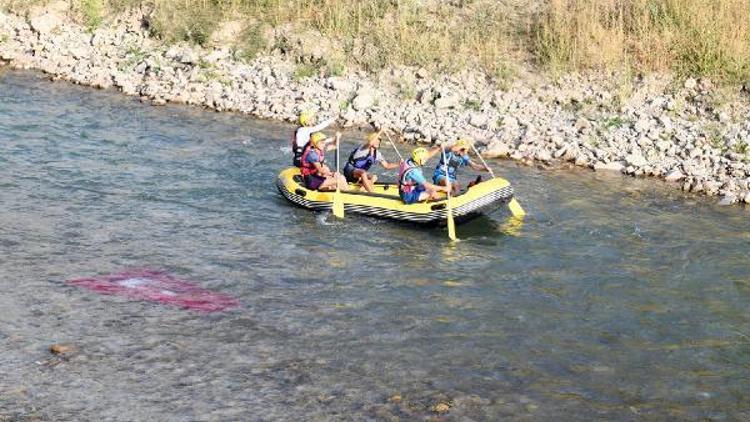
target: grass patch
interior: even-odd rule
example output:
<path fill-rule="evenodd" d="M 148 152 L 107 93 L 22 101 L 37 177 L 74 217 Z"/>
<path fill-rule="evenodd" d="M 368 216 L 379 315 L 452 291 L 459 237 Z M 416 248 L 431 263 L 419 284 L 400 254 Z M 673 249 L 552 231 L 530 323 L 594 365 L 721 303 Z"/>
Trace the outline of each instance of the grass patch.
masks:
<path fill-rule="evenodd" d="M 467 99 L 464 103 L 464 108 L 476 111 L 480 111 L 481 109 L 481 105 L 482 105 L 480 101 L 475 99 Z"/>
<path fill-rule="evenodd" d="M 105 9 L 104 0 L 80 0 L 80 12 L 82 16 L 83 23 L 89 31 L 92 31 L 99 27 L 102 23 L 104 18 L 104 11 Z"/>
<path fill-rule="evenodd" d="M 618 129 L 624 126 L 628 125 L 632 123 L 632 121 L 624 118 L 620 116 L 613 116 L 603 120 L 602 124 L 605 129 L 611 129 L 613 128 Z"/>
<path fill-rule="evenodd" d="M 294 80 L 298 81 L 318 75 L 320 71 L 319 65 L 306 63 L 302 63 L 297 65 L 294 72 L 293 76 Z"/>
<path fill-rule="evenodd" d="M 616 1 L 578 0 L 550 0 L 533 26 L 534 53 L 538 60 L 554 71 L 577 69 L 605 69 L 633 67 L 640 71 L 670 70 L 680 75 L 705 75 L 729 81 L 737 81 L 750 76 L 750 0 L 638 0 Z"/>

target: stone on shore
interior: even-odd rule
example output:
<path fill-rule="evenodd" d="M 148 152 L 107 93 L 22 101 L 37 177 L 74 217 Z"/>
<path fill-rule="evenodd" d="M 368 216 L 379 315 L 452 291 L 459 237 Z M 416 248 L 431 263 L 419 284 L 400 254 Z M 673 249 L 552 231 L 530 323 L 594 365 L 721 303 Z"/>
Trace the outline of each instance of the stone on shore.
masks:
<path fill-rule="evenodd" d="M 362 111 L 368 109 L 374 105 L 375 101 L 375 96 L 372 90 L 368 89 L 361 89 L 352 101 L 352 107 L 357 111 Z"/>
<path fill-rule="evenodd" d="M 29 23 L 30 27 L 35 31 L 41 34 L 48 34 L 63 24 L 64 20 L 59 15 L 52 13 L 45 13 L 30 18 Z"/>
<path fill-rule="evenodd" d="M 638 167 L 642 167 L 648 164 L 648 162 L 644 156 L 643 158 L 643 155 L 639 153 L 633 153 L 626 156 L 625 160 L 629 166 Z"/>
<path fill-rule="evenodd" d="M 603 171 L 622 172 L 625 166 L 621 163 L 617 161 L 609 162 L 608 163 L 598 162 L 594 165 L 594 171 Z"/>
<path fill-rule="evenodd" d="M 508 145 L 501 141 L 497 140 L 490 143 L 487 147 L 483 155 L 488 158 L 501 158 L 508 157 L 511 151 Z"/>
<path fill-rule="evenodd" d="M 675 169 L 670 172 L 665 176 L 665 180 L 668 182 L 677 182 L 682 180 L 686 177 L 679 169 Z"/>

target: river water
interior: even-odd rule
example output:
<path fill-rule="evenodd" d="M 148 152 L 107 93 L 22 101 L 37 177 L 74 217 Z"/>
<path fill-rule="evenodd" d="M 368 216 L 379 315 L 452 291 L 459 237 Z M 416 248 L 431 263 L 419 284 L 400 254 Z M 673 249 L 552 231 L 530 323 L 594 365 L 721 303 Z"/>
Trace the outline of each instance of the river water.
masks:
<path fill-rule="evenodd" d="M 581 171 L 539 170 L 496 161 L 494 170 L 510 179 L 529 215 L 521 226 L 503 211 L 458 227 L 461 242 L 451 247 L 442 228 L 424 229 L 353 216 L 342 221 L 291 206 L 275 191 L 275 175 L 289 161 L 287 125 L 175 106 L 154 108 L 117 94 L 48 81 L 36 73 L 5 72 L 0 79 L 0 420 L 397 420 L 401 419 L 480 420 L 666 420 L 748 420 L 750 411 L 750 213 L 741 207 L 718 208 L 711 200 L 685 195 L 656 182 Z M 66 284 L 65 280 L 114 273 L 133 268 L 155 268 L 238 299 L 239 308 L 208 314 L 115 296 L 104 296 Z M 53 343 L 74 343 L 79 350 L 70 357 L 54 357 L 48 350 Z"/>

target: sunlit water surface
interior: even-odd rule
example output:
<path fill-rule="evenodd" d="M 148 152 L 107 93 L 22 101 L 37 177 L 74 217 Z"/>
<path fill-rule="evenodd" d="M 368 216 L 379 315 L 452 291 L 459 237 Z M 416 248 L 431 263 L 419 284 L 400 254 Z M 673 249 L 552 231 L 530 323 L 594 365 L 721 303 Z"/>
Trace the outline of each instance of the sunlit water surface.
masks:
<path fill-rule="evenodd" d="M 526 420 L 750 419 L 750 212 L 740 207 L 720 208 L 709 200 L 683 195 L 656 182 L 575 171 L 544 171 L 497 161 L 494 169 L 511 180 L 529 214 L 522 227 L 508 221 L 507 210 L 459 227 L 460 243 L 451 247 L 443 230 L 419 228 L 353 216 L 341 221 L 291 206 L 275 191 L 275 175 L 288 161 L 289 126 L 181 107 L 154 108 L 117 94 L 50 82 L 33 73 L 4 73 L 0 80 L 0 420 L 361 420 L 365 419 Z M 241 307 L 227 312 L 206 314 L 113 296 L 103 296 L 65 284 L 69 279 L 113 273 L 132 268 L 155 268 L 237 298 Z M 79 351 L 67 360 L 50 355 L 49 345 L 62 342 L 77 344 Z"/>

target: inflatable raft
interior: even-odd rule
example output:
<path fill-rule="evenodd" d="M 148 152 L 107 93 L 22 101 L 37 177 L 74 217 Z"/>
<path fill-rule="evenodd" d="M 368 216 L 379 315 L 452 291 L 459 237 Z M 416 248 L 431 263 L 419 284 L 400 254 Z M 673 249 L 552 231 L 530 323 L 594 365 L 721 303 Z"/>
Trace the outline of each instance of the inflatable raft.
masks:
<path fill-rule="evenodd" d="M 344 206 L 345 212 L 429 225 L 445 225 L 447 217 L 447 202 L 445 198 L 434 201 L 405 205 L 399 196 L 397 183 L 376 183 L 376 192 L 372 193 L 361 191 L 357 185 L 350 185 L 353 190 L 340 193 Z M 489 213 L 514 201 L 512 187 L 506 179 L 494 178 L 477 184 L 458 195 L 451 198 L 455 223 L 466 222 L 481 215 Z M 332 210 L 333 192 L 323 192 L 306 189 L 298 168 L 287 168 L 280 173 L 277 180 L 278 191 L 288 200 L 299 206 L 314 210 Z"/>

